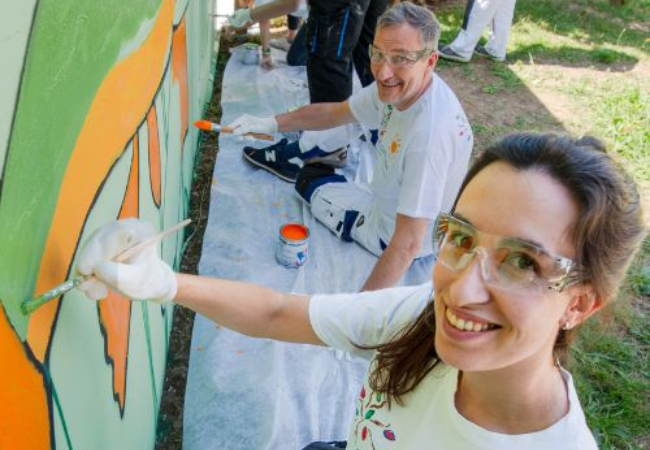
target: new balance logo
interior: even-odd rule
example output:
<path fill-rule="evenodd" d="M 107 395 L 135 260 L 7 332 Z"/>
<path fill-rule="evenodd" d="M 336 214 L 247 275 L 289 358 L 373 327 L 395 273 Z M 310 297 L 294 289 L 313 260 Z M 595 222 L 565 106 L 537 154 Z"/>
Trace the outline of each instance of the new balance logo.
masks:
<path fill-rule="evenodd" d="M 265 158 L 267 162 L 276 162 L 276 154 L 274 150 L 266 150 L 265 153 Z"/>

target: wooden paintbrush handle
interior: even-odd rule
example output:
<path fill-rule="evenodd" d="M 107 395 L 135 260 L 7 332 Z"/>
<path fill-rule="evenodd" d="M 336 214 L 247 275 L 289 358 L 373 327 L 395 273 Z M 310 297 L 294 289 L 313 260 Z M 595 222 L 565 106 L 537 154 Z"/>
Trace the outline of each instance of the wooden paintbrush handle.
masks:
<path fill-rule="evenodd" d="M 249 136 L 260 140 L 274 141 L 275 140 L 273 136 L 267 134 L 250 132 L 251 133 L 246 133 L 245 136 Z M 233 133 L 233 128 L 228 126 L 221 126 L 221 132 L 224 133 Z"/>
<path fill-rule="evenodd" d="M 254 133 L 250 132 L 252 133 L 247 133 L 244 135 L 252 137 L 256 139 L 269 141 L 273 141 L 275 140 L 274 137 L 271 136 L 266 134 L 258 133 Z"/>
<path fill-rule="evenodd" d="M 118 254 L 113 260 L 114 261 L 119 263 L 124 262 L 130 258 L 138 254 L 145 249 L 161 241 L 166 237 L 176 232 L 186 226 L 191 222 L 191 219 L 187 219 L 147 239 L 146 239 L 131 247 Z"/>

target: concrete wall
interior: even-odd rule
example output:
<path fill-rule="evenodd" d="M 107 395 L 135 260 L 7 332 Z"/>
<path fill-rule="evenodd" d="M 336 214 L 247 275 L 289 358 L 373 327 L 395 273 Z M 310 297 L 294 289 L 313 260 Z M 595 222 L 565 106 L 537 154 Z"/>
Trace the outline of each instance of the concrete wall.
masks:
<path fill-rule="evenodd" d="M 143 302 L 133 303 L 115 294 L 94 304 L 74 290 L 26 316 L 20 311 L 20 303 L 54 287 L 74 275 L 75 259 L 81 245 L 98 226 L 122 217 L 142 217 L 162 230 L 186 217 L 198 135 L 190 124 L 200 118 L 210 94 L 213 62 L 213 3 L 208 0 L 22 0 L 1 3 L 0 15 L 0 449 L 142 449 L 153 448 L 173 308 Z M 178 264 L 182 243 L 181 233 L 161 244 L 162 255 L 171 264 Z"/>

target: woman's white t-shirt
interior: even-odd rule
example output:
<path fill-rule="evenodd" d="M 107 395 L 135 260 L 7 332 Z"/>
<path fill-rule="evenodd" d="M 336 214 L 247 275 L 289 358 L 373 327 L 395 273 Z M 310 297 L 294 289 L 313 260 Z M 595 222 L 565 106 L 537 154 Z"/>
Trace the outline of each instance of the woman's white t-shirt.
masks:
<path fill-rule="evenodd" d="M 562 374 L 568 389 L 570 409 L 567 415 L 547 429 L 529 434 L 509 435 L 491 432 L 471 422 L 458 413 L 454 401 L 459 371 L 441 362 L 425 378 L 414 391 L 404 396 L 403 407 L 394 402 L 389 411 L 385 396 L 372 391 L 366 379 L 357 401 L 355 416 L 348 438 L 348 450 L 573 450 L 594 450 L 598 448 L 587 425 L 570 374 L 563 370 Z M 332 347 L 369 359 L 374 355 L 374 351 L 360 350 L 355 344 L 369 346 L 387 342 L 401 331 L 402 327 L 418 316 L 432 297 L 432 284 L 427 283 L 416 287 L 401 287 L 365 293 L 315 296 L 311 299 L 309 313 L 313 328 L 321 340 Z"/>

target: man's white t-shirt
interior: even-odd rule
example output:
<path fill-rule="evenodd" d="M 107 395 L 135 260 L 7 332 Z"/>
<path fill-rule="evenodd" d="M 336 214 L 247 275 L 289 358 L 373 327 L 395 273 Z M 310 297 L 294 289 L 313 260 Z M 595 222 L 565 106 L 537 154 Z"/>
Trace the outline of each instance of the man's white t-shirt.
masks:
<path fill-rule="evenodd" d="M 370 188 L 375 198 L 374 211 L 383 223 L 379 225 L 380 235 L 392 236 L 397 212 L 409 217 L 434 220 L 439 212 L 448 212 L 452 206 L 466 172 L 473 144 L 473 134 L 463 109 L 455 95 L 445 82 L 434 73 L 431 84 L 422 96 L 406 110 L 401 111 L 379 100 L 376 82 L 352 95 L 348 101 L 353 115 L 358 122 L 369 128 L 379 130 L 379 139 L 375 148 L 377 156 Z M 429 233 L 420 255 L 431 254 L 433 250 Z"/>
<path fill-rule="evenodd" d="M 357 401 L 355 417 L 350 429 L 347 449 L 352 450 L 539 450 L 597 450 L 597 445 L 588 427 L 570 374 L 562 369 L 569 396 L 570 407 L 569 414 L 543 431 L 518 435 L 509 435 L 491 432 L 465 419 L 456 409 L 454 399 L 458 381 L 458 370 L 440 362 L 424 379 L 415 390 L 403 397 L 405 403 L 402 407 L 394 401 L 389 411 L 384 396 L 372 391 L 366 379 Z M 309 314 L 313 328 L 321 340 L 332 347 L 371 359 L 375 352 L 359 349 L 355 344 L 369 346 L 385 343 L 394 337 L 422 311 L 432 298 L 432 284 L 427 283 L 419 286 L 395 288 L 365 293 L 315 296 L 310 301 Z"/>

